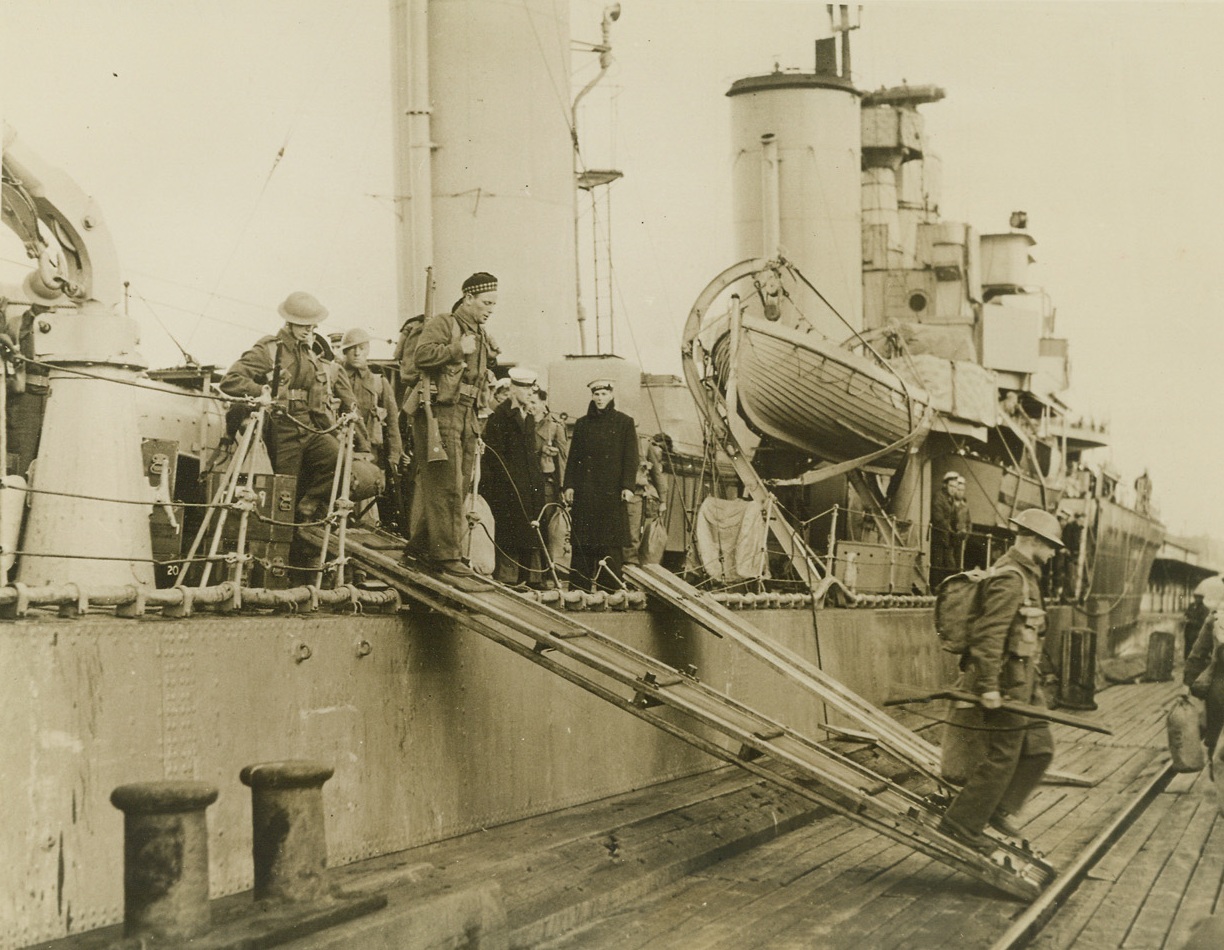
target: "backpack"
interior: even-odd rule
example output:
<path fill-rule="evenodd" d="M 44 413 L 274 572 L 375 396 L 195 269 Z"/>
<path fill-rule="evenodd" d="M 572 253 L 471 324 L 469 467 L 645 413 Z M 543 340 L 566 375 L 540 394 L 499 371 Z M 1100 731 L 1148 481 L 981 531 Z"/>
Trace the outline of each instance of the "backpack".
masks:
<path fill-rule="evenodd" d="M 1014 573 L 1020 577 L 1024 586 L 1024 603 L 1029 601 L 1028 580 L 1020 569 L 1011 564 L 987 569 L 973 569 L 949 576 L 938 586 L 934 608 L 934 620 L 941 647 L 944 651 L 960 656 L 967 652 L 970 632 L 981 611 L 979 602 L 982 582 L 1003 572 Z"/>
<path fill-rule="evenodd" d="M 423 314 L 407 319 L 402 326 L 393 357 L 399 363 L 399 378 L 404 394 L 418 383 L 420 375 L 415 363 L 415 352 L 425 321 Z"/>
<path fill-rule="evenodd" d="M 399 372 L 401 400 L 420 382 L 421 374 L 415 362 L 415 354 L 426 320 L 424 316 L 418 315 L 406 320 L 402 328 L 393 356 L 399 362 Z M 457 342 L 463 336 L 457 320 L 451 319 L 451 343 Z"/>

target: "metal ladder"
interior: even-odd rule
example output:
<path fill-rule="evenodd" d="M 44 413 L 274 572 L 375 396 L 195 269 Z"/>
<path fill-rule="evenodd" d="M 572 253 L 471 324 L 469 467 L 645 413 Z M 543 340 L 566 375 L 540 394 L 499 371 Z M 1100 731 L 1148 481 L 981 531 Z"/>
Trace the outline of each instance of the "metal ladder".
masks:
<path fill-rule="evenodd" d="M 378 537 L 365 533 L 348 539 L 348 554 L 373 576 L 396 588 L 405 596 L 447 616 L 631 714 L 710 755 L 743 768 L 817 804 L 1019 898 L 1034 900 L 1053 876 L 1053 868 L 1024 848 L 1000 839 L 992 855 L 981 854 L 938 832 L 940 808 L 934 803 L 702 683 L 693 669 L 679 671 L 564 614 L 502 588 L 480 593 L 463 592 L 432 575 L 403 565 L 378 546 Z M 322 533 L 307 528 L 307 539 L 320 544 Z M 710 729 L 724 741 L 709 737 Z"/>

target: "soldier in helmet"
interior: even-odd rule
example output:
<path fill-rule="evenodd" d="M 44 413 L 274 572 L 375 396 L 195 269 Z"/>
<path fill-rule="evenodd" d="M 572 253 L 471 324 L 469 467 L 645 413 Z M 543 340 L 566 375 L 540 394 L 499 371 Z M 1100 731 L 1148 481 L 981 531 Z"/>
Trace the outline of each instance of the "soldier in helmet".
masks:
<path fill-rule="evenodd" d="M 314 329 L 328 317 L 328 311 L 309 293 L 298 291 L 290 294 L 277 309 L 284 323 L 278 334 L 262 337 L 237 360 L 218 386 L 226 395 L 252 397 L 264 405 L 274 406 L 267 428 L 269 447 L 275 473 L 297 476 L 297 513 L 300 520 L 309 521 L 321 515 L 329 499 L 340 443 L 330 430 L 337 421 L 330 404 L 332 397 L 329 374 L 323 359 L 313 351 Z M 356 399 L 346 379 L 337 379 L 336 394 L 342 411 L 350 411 Z M 354 440 L 357 451 L 368 452 L 368 443 L 359 427 Z M 279 379 L 274 377 L 279 366 Z"/>
<path fill-rule="evenodd" d="M 356 400 L 356 408 L 376 463 L 382 471 L 394 474 L 406 468 L 408 461 L 400 431 L 399 408 L 391 382 L 385 377 L 372 371 L 369 366 L 370 336 L 364 329 L 358 327 L 347 330 L 340 341 L 340 375 L 345 376 Z M 387 515 L 382 510 L 380 501 L 380 514 Z"/>
<path fill-rule="evenodd" d="M 1041 569 L 1063 545 L 1060 524 L 1054 515 L 1039 509 L 1027 509 L 1011 520 L 1017 532 L 1013 546 L 997 561 L 979 591 L 981 611 L 973 623 L 961 664 L 963 688 L 980 696 L 980 705 L 952 711 L 953 725 L 982 731 L 986 737 L 982 759 L 970 766 L 964 786 L 948 808 L 939 827 L 942 832 L 980 851 L 993 850 L 991 839 L 983 833 L 987 825 L 1007 836 L 1018 837 L 1020 832 L 1014 818 L 1047 769 L 1053 757 L 1053 738 L 1047 723 L 999 709 L 1003 699 L 1033 705 L 1045 705 L 1038 668 L 1042 655 L 1042 635 L 1045 629 L 1045 610 L 1041 595 Z"/>

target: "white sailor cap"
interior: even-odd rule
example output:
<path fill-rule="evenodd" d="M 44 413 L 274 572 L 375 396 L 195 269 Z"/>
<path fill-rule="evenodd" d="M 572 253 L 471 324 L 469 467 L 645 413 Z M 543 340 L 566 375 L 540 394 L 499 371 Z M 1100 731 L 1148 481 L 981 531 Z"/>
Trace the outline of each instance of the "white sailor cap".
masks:
<path fill-rule="evenodd" d="M 537 386 L 538 378 L 537 374 L 533 371 L 522 367 L 512 367 L 508 373 L 511 383 L 517 386 L 532 388 Z"/>
<path fill-rule="evenodd" d="M 587 384 L 588 389 L 593 393 L 598 390 L 605 389 L 609 391 L 614 391 L 614 386 L 613 381 L 608 378 L 598 378 L 591 381 Z"/>

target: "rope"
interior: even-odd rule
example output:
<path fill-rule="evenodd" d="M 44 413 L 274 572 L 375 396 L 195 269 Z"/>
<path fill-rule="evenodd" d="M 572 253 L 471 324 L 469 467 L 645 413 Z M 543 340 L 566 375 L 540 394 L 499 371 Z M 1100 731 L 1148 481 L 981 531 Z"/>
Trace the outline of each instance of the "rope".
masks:
<path fill-rule="evenodd" d="M 83 494 L 40 489 L 24 486 L 0 483 L 0 490 L 16 491 L 31 494 L 39 494 L 60 497 L 64 497 L 118 504 L 159 507 L 164 506 L 164 502 L 117 499 Z M 211 508 L 230 507 L 234 506 L 216 505 L 208 503 L 191 503 L 174 501 L 169 504 L 178 507 L 204 509 Z"/>
<path fill-rule="evenodd" d="M 152 558 L 144 558 L 79 554 L 44 553 L 21 550 L 14 550 L 10 551 L 1 549 L 2 553 L 16 556 L 45 558 L 68 559 L 76 559 L 96 561 L 109 561 L 135 563 L 149 563 L 161 565 L 199 563 L 199 562 L 235 560 L 236 554 L 221 554 L 201 557 L 160 560 Z"/>
<path fill-rule="evenodd" d="M 236 397 L 213 391 L 205 393 L 175 388 L 167 389 L 140 383 L 130 380 L 124 380 L 89 372 L 65 365 L 48 363 L 31 358 L 13 354 L 12 358 L 17 362 L 91 379 L 123 385 L 164 394 L 176 395 L 194 398 L 214 400 L 227 403 L 253 406 L 257 404 L 252 397 Z"/>

